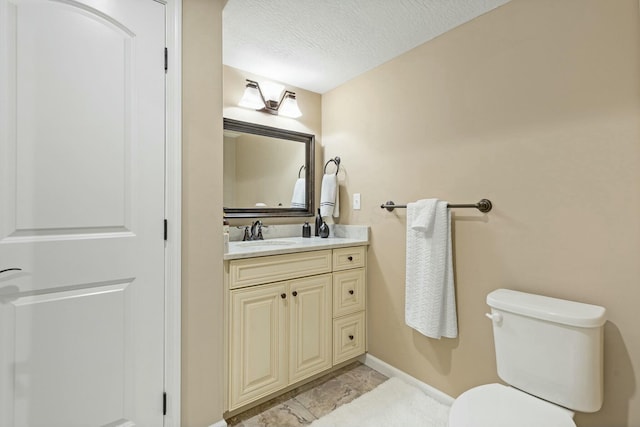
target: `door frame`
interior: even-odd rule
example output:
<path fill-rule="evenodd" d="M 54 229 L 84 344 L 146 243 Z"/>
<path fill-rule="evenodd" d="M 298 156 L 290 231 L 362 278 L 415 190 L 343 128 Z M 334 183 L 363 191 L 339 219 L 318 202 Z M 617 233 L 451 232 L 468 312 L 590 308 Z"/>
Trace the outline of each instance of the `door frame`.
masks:
<path fill-rule="evenodd" d="M 165 371 L 166 414 L 163 427 L 179 427 L 181 420 L 181 254 L 181 201 L 182 173 L 182 107 L 182 95 L 181 91 L 182 73 L 181 49 L 182 41 L 182 0 L 164 0 L 166 11 L 166 46 L 168 50 L 168 68 L 166 76 L 165 111 L 166 158 L 165 167 L 165 217 L 168 222 L 165 250 Z"/>

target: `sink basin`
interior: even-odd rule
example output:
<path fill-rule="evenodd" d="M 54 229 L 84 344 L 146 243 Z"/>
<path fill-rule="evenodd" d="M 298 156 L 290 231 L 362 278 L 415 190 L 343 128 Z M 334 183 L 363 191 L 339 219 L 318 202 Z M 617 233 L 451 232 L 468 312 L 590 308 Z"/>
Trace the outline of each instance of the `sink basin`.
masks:
<path fill-rule="evenodd" d="M 248 247 L 269 246 L 290 246 L 296 243 L 291 241 L 275 240 L 258 240 L 256 241 L 246 241 L 236 243 L 240 247 Z"/>

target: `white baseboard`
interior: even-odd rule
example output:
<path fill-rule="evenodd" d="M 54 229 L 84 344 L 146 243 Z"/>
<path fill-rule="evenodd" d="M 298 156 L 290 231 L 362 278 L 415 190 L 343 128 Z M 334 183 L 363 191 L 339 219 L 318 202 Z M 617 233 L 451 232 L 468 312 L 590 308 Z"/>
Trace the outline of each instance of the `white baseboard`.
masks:
<path fill-rule="evenodd" d="M 361 362 L 367 366 L 389 377 L 396 377 L 422 390 L 423 392 L 437 401 L 445 405 L 451 406 L 455 399 L 443 392 L 419 380 L 383 361 L 367 353 L 360 358 Z"/>
<path fill-rule="evenodd" d="M 211 427 L 227 427 L 228 425 L 224 419 L 223 419 L 219 421 L 218 421 L 210 426 Z"/>

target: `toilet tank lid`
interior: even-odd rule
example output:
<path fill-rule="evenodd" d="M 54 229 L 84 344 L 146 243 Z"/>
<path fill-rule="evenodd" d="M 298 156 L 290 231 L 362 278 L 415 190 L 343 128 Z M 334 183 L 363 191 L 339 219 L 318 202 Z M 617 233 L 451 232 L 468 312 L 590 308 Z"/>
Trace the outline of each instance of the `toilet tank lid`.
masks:
<path fill-rule="evenodd" d="M 601 327 L 606 321 L 606 311 L 604 307 L 527 293 L 506 289 L 498 289 L 488 294 L 487 299 L 487 304 L 492 307 L 501 310 L 566 325 L 587 328 Z"/>

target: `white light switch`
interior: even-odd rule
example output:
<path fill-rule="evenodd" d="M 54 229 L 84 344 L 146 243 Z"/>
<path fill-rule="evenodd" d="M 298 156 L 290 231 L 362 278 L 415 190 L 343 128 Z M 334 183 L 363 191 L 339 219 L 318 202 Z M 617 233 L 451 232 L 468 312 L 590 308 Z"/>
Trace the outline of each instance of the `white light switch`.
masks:
<path fill-rule="evenodd" d="M 353 196 L 353 209 L 356 210 L 360 210 L 361 203 L 360 197 L 360 193 L 354 193 Z"/>

